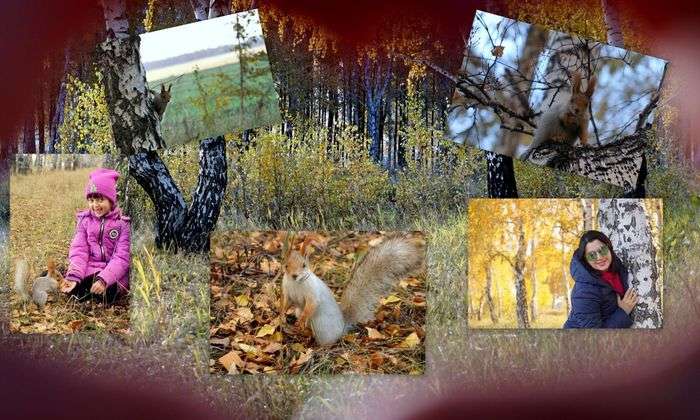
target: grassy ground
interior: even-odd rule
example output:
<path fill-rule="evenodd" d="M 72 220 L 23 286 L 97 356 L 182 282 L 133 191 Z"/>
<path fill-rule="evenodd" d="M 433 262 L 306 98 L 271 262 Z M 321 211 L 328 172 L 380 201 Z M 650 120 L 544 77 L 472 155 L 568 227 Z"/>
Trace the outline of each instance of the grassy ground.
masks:
<path fill-rule="evenodd" d="M 250 60 L 248 75 L 240 88 L 240 65 L 236 63 L 196 72 L 180 76 L 154 81 L 148 86 L 158 93 L 162 84 L 171 84 L 171 100 L 167 107 L 161 124 L 162 134 L 169 145 L 179 144 L 249 128 L 271 125 L 279 121 L 280 117 L 277 96 L 269 69 L 269 64 L 265 55 Z M 245 100 L 241 105 L 241 98 L 245 94 Z"/>
<path fill-rule="evenodd" d="M 13 258 L 25 258 L 30 266 L 31 279 L 39 276 L 46 268 L 47 258 L 54 258 L 60 272 L 65 273 L 68 264 L 67 257 L 76 222 L 75 215 L 78 210 L 85 208 L 84 186 L 89 174 L 94 168 L 72 171 L 57 171 L 11 176 L 10 223 L 10 251 Z M 106 306 L 93 302 L 78 303 L 57 294 L 50 295 L 49 303 L 41 310 L 32 303 L 24 305 L 14 292 L 11 296 L 11 331 L 25 333 L 71 333 L 75 331 L 111 332 L 124 333 L 128 327 L 127 309 L 122 305 Z M 8 285 L 14 281 L 14 270 L 6 277 Z M 31 291 L 31 283 L 26 287 Z"/>

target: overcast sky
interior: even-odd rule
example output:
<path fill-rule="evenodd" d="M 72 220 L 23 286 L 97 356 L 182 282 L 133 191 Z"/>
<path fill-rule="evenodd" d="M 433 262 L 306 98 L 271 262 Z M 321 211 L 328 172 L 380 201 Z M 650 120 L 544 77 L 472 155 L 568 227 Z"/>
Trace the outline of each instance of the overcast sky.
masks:
<path fill-rule="evenodd" d="M 233 26 L 236 20 L 236 15 L 228 15 L 214 19 L 202 21 L 152 32 L 141 35 L 141 56 L 142 62 L 152 62 L 193 52 L 234 44 L 236 40 Z M 239 18 L 239 23 L 245 27 L 245 32 L 248 37 L 257 36 L 262 36 L 262 30 L 256 10 L 237 14 Z"/>

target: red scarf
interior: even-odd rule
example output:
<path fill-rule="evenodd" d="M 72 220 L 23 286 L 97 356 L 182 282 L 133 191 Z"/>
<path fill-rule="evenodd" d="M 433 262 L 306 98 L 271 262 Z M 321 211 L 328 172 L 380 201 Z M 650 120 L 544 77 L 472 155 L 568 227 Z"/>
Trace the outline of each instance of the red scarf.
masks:
<path fill-rule="evenodd" d="M 624 291 L 622 283 L 619 274 L 615 272 L 609 271 L 601 272 L 601 277 L 603 281 L 611 286 L 612 288 L 618 295 L 622 296 L 624 295 Z"/>

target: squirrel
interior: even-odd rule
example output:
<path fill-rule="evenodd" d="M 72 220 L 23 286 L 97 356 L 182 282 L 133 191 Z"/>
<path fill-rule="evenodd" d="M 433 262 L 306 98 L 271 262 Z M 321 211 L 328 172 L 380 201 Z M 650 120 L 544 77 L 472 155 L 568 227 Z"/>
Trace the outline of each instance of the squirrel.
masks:
<path fill-rule="evenodd" d="M 356 324 L 371 321 L 380 298 L 397 285 L 399 280 L 422 271 L 424 267 L 425 253 L 425 239 L 400 235 L 388 238 L 375 247 L 370 249 L 354 270 L 352 276 L 341 297 L 340 305 L 336 302 L 333 293 L 325 283 L 310 270 L 308 261 L 305 241 L 300 252 L 290 249 L 283 265 L 282 293 L 280 310 L 283 317 L 289 307 L 294 306 L 299 326 L 304 329 L 309 322 L 316 342 L 323 346 L 334 344 Z"/>
<path fill-rule="evenodd" d="M 544 143 L 550 141 L 567 144 L 572 147 L 578 137 L 582 145 L 588 145 L 588 123 L 590 119 L 589 105 L 596 85 L 596 77 L 592 76 L 589 80 L 585 91 L 581 91 L 581 75 L 578 71 L 572 74 L 572 92 L 558 97 L 552 105 L 541 116 L 534 134 L 534 138 L 527 151 L 523 154 L 522 159 L 526 160 L 530 158 L 532 152 Z"/>
<path fill-rule="evenodd" d="M 56 292 L 61 282 L 63 282 L 63 277 L 60 272 L 56 269 L 56 261 L 50 258 L 47 263 L 47 274 L 36 278 L 33 283 L 31 297 L 29 293 L 27 283 L 30 276 L 29 266 L 25 258 L 21 258 L 16 261 L 14 290 L 18 293 L 22 302 L 28 302 L 30 298 L 40 309 L 47 303 L 49 293 Z"/>
<path fill-rule="evenodd" d="M 164 113 L 169 102 L 171 98 L 170 89 L 171 91 L 172 84 L 168 85 L 167 90 L 164 84 L 161 87 L 160 93 L 156 93 L 155 91 L 149 89 L 149 91 L 153 96 L 153 101 L 154 107 L 159 116 L 159 120 L 162 120 Z"/>

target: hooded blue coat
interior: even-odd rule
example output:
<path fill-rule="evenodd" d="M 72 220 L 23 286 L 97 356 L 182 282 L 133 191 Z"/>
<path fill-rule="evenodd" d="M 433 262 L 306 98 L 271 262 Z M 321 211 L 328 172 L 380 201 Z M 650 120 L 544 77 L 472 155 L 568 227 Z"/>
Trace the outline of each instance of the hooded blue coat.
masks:
<path fill-rule="evenodd" d="M 571 296 L 571 311 L 563 328 L 628 328 L 632 326 L 633 322 L 630 316 L 617 305 L 617 294 L 610 285 L 603 281 L 599 274 L 589 271 L 576 254 L 572 258 L 570 266 L 570 272 L 575 282 Z M 625 292 L 628 288 L 628 271 L 616 256 L 613 262 L 613 269 L 618 272 Z"/>

